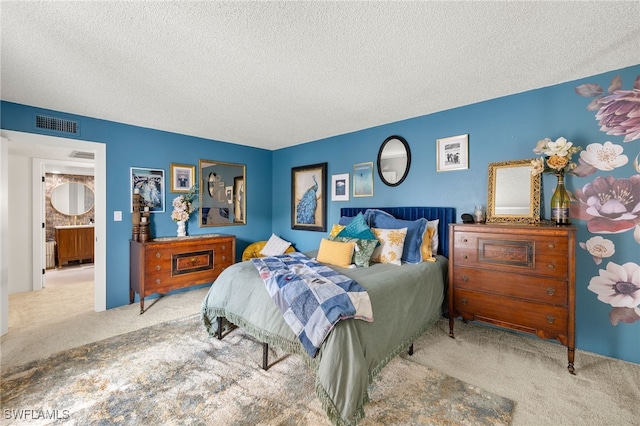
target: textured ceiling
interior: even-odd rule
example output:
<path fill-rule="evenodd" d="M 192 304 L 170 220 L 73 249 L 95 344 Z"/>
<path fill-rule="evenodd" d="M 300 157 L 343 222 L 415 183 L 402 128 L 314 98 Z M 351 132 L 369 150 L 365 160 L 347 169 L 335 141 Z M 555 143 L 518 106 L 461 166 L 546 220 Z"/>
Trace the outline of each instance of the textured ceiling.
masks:
<path fill-rule="evenodd" d="M 3 100 L 162 130 L 269 149 L 280 148 L 589 76 L 640 63 L 640 2 L 140 2 L 23 2 L 1 1 L 1 96 Z"/>

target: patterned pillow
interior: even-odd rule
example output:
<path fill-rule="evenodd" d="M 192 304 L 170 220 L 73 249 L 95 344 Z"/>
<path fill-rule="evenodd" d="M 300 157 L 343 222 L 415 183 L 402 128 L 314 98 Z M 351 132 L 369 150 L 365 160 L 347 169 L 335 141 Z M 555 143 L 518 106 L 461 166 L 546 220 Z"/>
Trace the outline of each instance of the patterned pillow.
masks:
<path fill-rule="evenodd" d="M 375 240 L 370 240 L 360 239 L 348 237 L 343 237 L 337 236 L 331 239 L 334 241 L 347 242 L 354 242 L 355 244 L 354 252 L 352 261 L 356 266 L 363 267 L 369 267 L 370 263 L 371 257 L 376 247 L 379 243 L 377 239 Z"/>
<path fill-rule="evenodd" d="M 274 234 L 273 233 L 260 253 L 264 256 L 274 256 L 284 254 L 285 252 L 291 244 L 291 243 L 287 241 L 282 239 Z"/>
<path fill-rule="evenodd" d="M 368 226 L 362 213 L 358 213 L 358 214 L 343 230 L 338 233 L 338 236 L 343 237 L 348 237 L 360 239 L 376 240 L 376 236 L 372 233 L 370 227 Z"/>
<path fill-rule="evenodd" d="M 344 267 L 349 267 L 354 250 L 355 244 L 354 242 L 341 242 L 328 240 L 323 238 L 321 241 L 317 256 L 316 258 L 318 262 Z"/>
<path fill-rule="evenodd" d="M 383 263 L 387 263 L 397 265 L 401 265 L 401 260 L 405 238 L 407 233 L 407 228 L 397 229 L 386 229 L 372 228 L 373 232 L 381 243 L 381 245 L 374 250 L 371 259 L 376 262 Z"/>
<path fill-rule="evenodd" d="M 421 248 L 423 240 L 423 236 L 428 224 L 427 220 L 423 218 L 411 221 L 398 219 L 392 215 L 381 210 L 373 209 L 368 209 L 364 215 L 368 217 L 369 223 L 372 228 L 392 229 L 398 229 L 407 228 L 407 234 L 405 240 L 401 259 L 406 262 L 415 264 L 422 262 Z"/>
<path fill-rule="evenodd" d="M 439 224 L 439 219 L 435 219 L 437 220 L 429 220 L 427 226 L 434 229 L 434 233 L 432 239 L 432 251 L 433 255 L 438 253 L 439 245 L 439 234 L 438 230 Z"/>
<path fill-rule="evenodd" d="M 329 239 L 333 239 L 333 237 L 336 237 L 340 231 L 341 232 L 345 227 L 345 225 L 335 224 L 334 224 L 331 229 L 329 235 Z"/>

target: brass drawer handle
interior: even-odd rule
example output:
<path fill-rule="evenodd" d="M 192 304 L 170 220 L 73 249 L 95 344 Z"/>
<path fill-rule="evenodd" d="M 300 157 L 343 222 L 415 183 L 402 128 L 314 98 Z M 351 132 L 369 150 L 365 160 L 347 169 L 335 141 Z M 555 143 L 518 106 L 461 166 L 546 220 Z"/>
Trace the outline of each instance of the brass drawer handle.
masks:
<path fill-rule="evenodd" d="M 225 245 L 221 245 L 221 249 L 224 250 L 226 250 L 226 246 Z"/>
<path fill-rule="evenodd" d="M 553 324 L 555 320 L 555 317 L 551 315 L 548 315 L 546 318 L 549 324 Z"/>
<path fill-rule="evenodd" d="M 553 264 L 548 264 L 548 268 L 550 269 L 554 269 L 555 267 L 555 265 Z"/>
<path fill-rule="evenodd" d="M 159 252 L 157 252 L 156 255 L 157 258 L 160 258 L 161 257 L 161 253 Z"/>
<path fill-rule="evenodd" d="M 464 282 L 468 282 L 469 278 L 468 276 L 464 275 L 462 277 L 462 281 Z"/>
<path fill-rule="evenodd" d="M 161 266 L 159 265 L 157 265 L 155 269 L 158 271 L 162 270 L 161 269 Z"/>
<path fill-rule="evenodd" d="M 463 237 L 462 242 L 466 242 L 464 243 L 468 242 L 468 239 L 464 238 Z"/>
<path fill-rule="evenodd" d="M 223 261 L 226 260 L 226 256 L 222 256 L 222 259 Z"/>
<path fill-rule="evenodd" d="M 464 258 L 462 259 L 466 259 L 464 260 L 468 259 L 468 254 L 467 256 L 466 254 L 462 256 Z"/>
<path fill-rule="evenodd" d="M 551 296 L 554 295 L 555 291 L 554 288 L 550 287 L 547 290 L 547 294 Z"/>
<path fill-rule="evenodd" d="M 548 245 L 548 248 L 553 249 L 555 248 L 555 244 L 551 243 Z"/>
<path fill-rule="evenodd" d="M 194 257 L 193 256 L 190 260 L 190 262 L 192 266 L 196 264 L 196 258 Z"/>
<path fill-rule="evenodd" d="M 465 298 L 464 297 L 461 301 L 462 305 L 465 306 L 468 304 L 468 300 Z"/>
<path fill-rule="evenodd" d="M 161 283 L 161 279 L 157 278 L 159 279 L 156 279 L 156 284 L 160 284 Z"/>

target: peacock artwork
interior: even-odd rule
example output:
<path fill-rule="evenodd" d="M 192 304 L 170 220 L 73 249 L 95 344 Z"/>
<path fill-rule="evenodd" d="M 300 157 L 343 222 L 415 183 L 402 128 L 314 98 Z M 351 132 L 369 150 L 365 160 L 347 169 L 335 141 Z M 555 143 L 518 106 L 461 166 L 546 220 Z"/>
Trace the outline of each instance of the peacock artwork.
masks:
<path fill-rule="evenodd" d="M 325 185 L 326 162 L 321 164 L 297 168 L 292 169 L 293 195 L 292 229 L 325 230 L 326 228 L 324 217 L 325 215 L 325 201 L 324 199 Z"/>

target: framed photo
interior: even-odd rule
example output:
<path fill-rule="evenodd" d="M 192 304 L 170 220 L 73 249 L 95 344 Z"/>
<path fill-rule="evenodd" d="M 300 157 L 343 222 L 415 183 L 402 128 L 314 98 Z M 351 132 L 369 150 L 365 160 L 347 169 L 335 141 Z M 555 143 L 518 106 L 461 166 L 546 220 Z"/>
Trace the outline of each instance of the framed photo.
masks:
<path fill-rule="evenodd" d="M 325 232 L 327 225 L 326 210 L 327 212 L 327 180 L 326 176 L 327 162 L 292 168 L 291 185 L 292 183 L 291 196 L 291 228 L 294 229 Z"/>
<path fill-rule="evenodd" d="M 344 174 L 340 174 L 332 175 L 332 184 L 331 201 L 349 201 L 349 173 Z"/>
<path fill-rule="evenodd" d="M 137 191 L 141 196 L 141 201 L 144 206 L 148 206 L 151 213 L 165 212 L 164 193 L 164 170 L 160 169 L 154 169 L 130 167 L 131 179 L 131 212 L 133 212 L 133 194 Z"/>
<path fill-rule="evenodd" d="M 373 162 L 366 162 L 354 164 L 353 191 L 353 197 L 362 197 L 373 196 Z"/>
<path fill-rule="evenodd" d="M 464 134 L 462 135 L 454 136 L 445 138 L 437 139 L 437 172 L 468 169 L 468 134 Z"/>
<path fill-rule="evenodd" d="M 195 166 L 186 165 L 180 164 L 173 164 L 173 162 L 170 166 L 171 192 L 189 192 L 190 188 L 194 186 L 195 182 Z"/>

